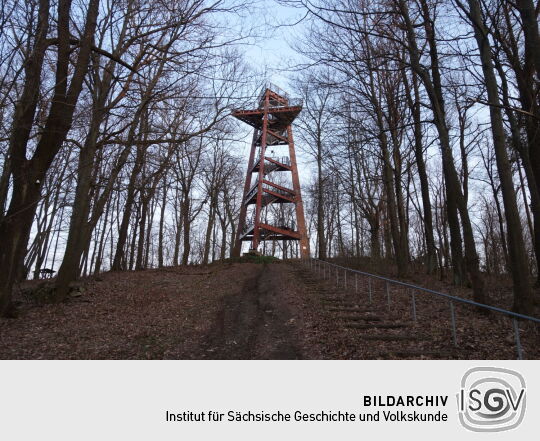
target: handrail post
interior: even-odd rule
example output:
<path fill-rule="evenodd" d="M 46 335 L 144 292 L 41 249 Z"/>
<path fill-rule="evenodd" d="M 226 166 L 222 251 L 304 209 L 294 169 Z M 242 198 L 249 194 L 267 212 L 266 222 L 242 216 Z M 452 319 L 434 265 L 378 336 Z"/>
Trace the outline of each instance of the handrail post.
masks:
<path fill-rule="evenodd" d="M 521 360 L 523 359 L 523 352 L 521 344 L 520 337 L 519 324 L 516 318 L 513 318 L 513 326 L 514 330 L 516 347 L 517 351 L 518 359 Z"/>
<path fill-rule="evenodd" d="M 413 322 L 414 321 L 415 323 L 417 320 L 416 306 L 415 295 L 415 290 L 411 290 L 412 309 Z"/>
<path fill-rule="evenodd" d="M 452 321 L 452 333 L 454 346 L 457 347 L 457 336 L 456 327 L 455 312 L 454 305 L 453 301 L 450 300 L 451 321 Z"/>

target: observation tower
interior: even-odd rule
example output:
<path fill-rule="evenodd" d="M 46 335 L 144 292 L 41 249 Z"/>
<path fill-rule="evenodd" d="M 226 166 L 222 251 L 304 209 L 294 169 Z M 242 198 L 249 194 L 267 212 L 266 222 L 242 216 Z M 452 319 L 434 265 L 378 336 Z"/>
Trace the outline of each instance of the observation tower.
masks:
<path fill-rule="evenodd" d="M 292 129 L 292 123 L 302 109 L 302 100 L 292 99 L 273 84 L 264 87 L 255 108 L 233 111 L 232 116 L 253 127 L 254 133 L 248 163 L 234 251 L 233 255 L 239 258 L 244 240 L 251 242 L 250 251 L 257 251 L 262 241 L 299 241 L 300 258 L 309 257 L 309 241 L 307 235 Z M 294 216 L 285 215 L 284 210 L 277 204 L 294 204 Z"/>

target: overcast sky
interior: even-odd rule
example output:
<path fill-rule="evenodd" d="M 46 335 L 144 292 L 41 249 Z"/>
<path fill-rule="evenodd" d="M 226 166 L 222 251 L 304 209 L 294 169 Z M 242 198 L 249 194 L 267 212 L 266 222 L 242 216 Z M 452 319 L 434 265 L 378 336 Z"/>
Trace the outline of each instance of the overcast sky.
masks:
<path fill-rule="evenodd" d="M 291 46 L 295 38 L 302 34 L 303 28 L 302 23 L 291 26 L 302 18 L 302 10 L 283 6 L 272 0 L 261 0 L 250 12 L 250 22 L 256 26 L 259 36 L 254 42 L 245 48 L 245 60 L 269 81 L 294 96 L 294 92 L 290 83 L 291 76 L 294 72 L 290 69 L 302 60 L 302 56 L 293 50 Z M 295 142 L 302 189 L 308 183 L 311 177 L 311 173 L 308 167 L 310 158 L 302 153 L 302 147 L 299 143 L 299 137 L 295 135 Z M 240 153 L 247 163 L 253 130 L 249 129 Z M 288 155 L 285 151 L 287 147 L 283 146 L 275 152 L 276 156 Z M 293 123 L 293 130 L 296 134 L 295 128 Z"/>
<path fill-rule="evenodd" d="M 254 44 L 247 48 L 246 58 L 247 62 L 266 75 L 266 79 L 289 92 L 290 86 L 289 81 L 290 75 L 286 70 L 298 63 L 302 57 L 290 47 L 296 37 L 302 34 L 302 23 L 291 26 L 302 18 L 302 10 L 283 6 L 272 0 L 262 0 L 258 6 L 253 11 L 253 21 L 260 30 L 261 35 Z"/>

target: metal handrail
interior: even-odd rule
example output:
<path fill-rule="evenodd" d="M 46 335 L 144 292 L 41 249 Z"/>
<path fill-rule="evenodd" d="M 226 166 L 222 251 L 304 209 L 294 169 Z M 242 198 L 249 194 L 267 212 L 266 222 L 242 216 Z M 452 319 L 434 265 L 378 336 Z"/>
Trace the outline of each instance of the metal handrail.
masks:
<path fill-rule="evenodd" d="M 264 104 L 262 100 L 267 89 L 271 90 L 282 97 L 287 100 L 287 104 L 271 105 L 270 108 L 283 107 L 290 107 L 303 106 L 303 98 L 294 98 L 290 97 L 288 93 L 276 85 L 270 82 L 267 82 L 263 84 L 258 100 L 258 108 L 263 108 Z"/>
<path fill-rule="evenodd" d="M 284 98 L 289 99 L 289 96 L 287 92 L 286 92 L 278 86 L 274 84 L 271 82 L 265 82 L 262 87 L 261 91 L 259 95 L 259 100 L 263 97 L 267 89 L 268 89 L 276 93 Z"/>
<path fill-rule="evenodd" d="M 291 107 L 303 107 L 304 102 L 303 98 L 290 98 L 287 104 L 283 103 L 276 104 L 272 104 L 269 106 L 269 110 L 274 109 L 284 108 Z M 257 103 L 257 104 L 248 109 L 244 108 L 231 108 L 231 113 L 239 113 L 249 111 L 249 112 L 256 111 L 258 112 L 264 109 L 264 103 Z"/>
<path fill-rule="evenodd" d="M 268 157 L 268 158 L 285 165 L 290 166 L 291 164 L 290 157 L 286 156 L 277 157 L 269 156 Z"/>
<path fill-rule="evenodd" d="M 535 322 L 540 324 L 540 318 L 524 315 L 500 308 L 484 304 L 448 294 L 439 292 L 431 289 L 422 287 L 404 282 L 369 273 L 345 267 L 315 258 L 309 258 L 315 261 L 319 261 L 332 266 L 340 268 L 345 270 L 374 278 L 420 291 L 423 291 L 443 297 L 459 302 L 488 309 L 514 317 Z"/>
<path fill-rule="evenodd" d="M 246 222 L 243 228 L 241 233 L 243 234 L 245 233 L 254 227 L 254 222 L 250 221 L 248 222 Z"/>
<path fill-rule="evenodd" d="M 275 193 L 285 196 L 291 196 L 292 193 L 288 191 L 275 187 L 265 182 L 262 184 L 262 188 L 264 191 L 264 189 L 272 191 Z M 251 187 L 246 196 L 245 200 L 248 201 L 252 198 L 257 191 L 258 189 L 258 182 L 254 182 L 256 183 Z"/>
<path fill-rule="evenodd" d="M 530 316 L 518 313 L 501 308 L 481 303 L 460 297 L 455 296 L 419 286 L 378 275 L 342 266 L 315 258 L 309 257 L 307 260 L 327 265 L 341 269 L 346 272 L 350 272 L 368 277 L 370 301 L 371 301 L 371 278 L 377 279 L 386 282 L 388 303 L 390 306 L 390 297 L 388 289 L 388 284 L 392 284 L 405 287 L 413 290 L 426 292 L 432 294 L 448 299 L 450 302 L 450 308 L 452 323 L 452 330 L 454 345 L 457 346 L 456 328 L 455 319 L 455 314 L 453 302 L 462 303 L 497 312 L 512 318 L 518 358 L 522 360 L 523 356 L 517 319 L 526 320 L 535 323 L 540 324 L 540 318 Z M 416 321 L 416 311 L 415 298 L 413 294 L 412 300 L 414 321 Z"/>
<path fill-rule="evenodd" d="M 291 161 L 289 156 L 265 156 L 265 160 L 270 159 L 290 167 Z M 253 168 L 255 168 L 260 165 L 260 156 L 254 164 Z"/>
<path fill-rule="evenodd" d="M 246 200 L 246 202 L 250 200 L 256 192 L 257 191 L 258 183 L 259 182 L 255 182 L 255 183 L 249 190 L 246 195 L 245 202 Z"/>

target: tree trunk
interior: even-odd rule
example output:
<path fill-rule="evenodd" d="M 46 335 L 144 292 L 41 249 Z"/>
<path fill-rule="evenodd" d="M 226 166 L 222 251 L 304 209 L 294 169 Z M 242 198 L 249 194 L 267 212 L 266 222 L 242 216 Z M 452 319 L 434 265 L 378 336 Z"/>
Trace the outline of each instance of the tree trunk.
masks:
<path fill-rule="evenodd" d="M 322 160 L 322 142 L 318 138 L 317 147 L 317 153 L 316 157 L 317 165 L 317 229 L 318 251 L 318 258 L 324 261 L 327 257 L 326 248 L 326 242 L 324 224 L 324 192 L 323 183 Z"/>
<path fill-rule="evenodd" d="M 12 197 L 8 211 L 0 224 L 0 242 L 4 245 L 0 265 L 4 270 L 0 275 L 0 315 L 6 314 L 10 308 L 12 286 L 22 265 L 37 204 L 46 173 L 62 145 L 72 124 L 72 119 L 88 66 L 98 12 L 99 0 L 90 0 L 88 7 L 83 37 L 80 42 L 79 51 L 69 87 L 67 88 L 71 50 L 69 33 L 71 1 L 63 0 L 58 2 L 58 17 L 57 21 L 58 49 L 55 84 L 50 110 L 32 159 L 26 159 L 28 138 L 32 126 L 39 90 L 39 84 L 45 50 L 48 44 L 46 40 L 49 15 L 49 3 L 45 0 L 40 1 L 38 27 L 34 50 L 28 61 L 27 76 L 21 100 L 17 106 L 10 142 L 10 151 L 12 155 L 12 164 L 13 184 Z"/>
<path fill-rule="evenodd" d="M 406 73 L 404 71 L 404 81 L 406 90 L 406 94 L 413 118 L 414 142 L 414 151 L 420 185 L 423 209 L 423 222 L 426 245 L 426 270 L 427 274 L 432 274 L 436 271 L 437 265 L 437 260 L 435 242 L 433 231 L 433 225 L 432 210 L 429 189 L 429 184 L 424 157 L 423 146 L 422 128 L 420 106 L 421 106 L 420 99 L 417 76 L 413 71 L 412 76 L 412 82 L 414 93 L 414 99 L 413 101 Z"/>
<path fill-rule="evenodd" d="M 429 15 L 427 4 L 425 0 L 421 0 L 423 12 L 424 25 L 430 52 L 432 80 L 427 72 L 420 63 L 419 52 L 414 31 L 414 27 L 410 20 L 407 3 L 403 0 L 397 0 L 405 23 L 412 67 L 422 80 L 433 108 L 434 120 L 438 132 L 442 156 L 443 170 L 446 186 L 447 208 L 451 239 L 452 260 L 454 272 L 454 282 L 458 283 L 462 282 L 462 270 L 461 235 L 458 216 L 458 210 L 461 220 L 465 250 L 465 259 L 466 267 L 472 283 L 475 301 L 485 303 L 486 299 L 483 280 L 480 273 L 479 262 L 474 236 L 467 205 L 463 195 L 454 163 L 446 120 L 446 114 L 439 68 L 439 61 L 432 21 Z"/>
<path fill-rule="evenodd" d="M 190 234 L 191 228 L 190 211 L 190 199 L 189 190 L 183 189 L 183 196 L 181 208 L 182 215 L 183 231 L 183 244 L 182 265 L 186 265 L 189 263 L 189 259 L 191 250 L 191 239 Z"/>
<path fill-rule="evenodd" d="M 531 313 L 532 307 L 532 294 L 529 282 L 527 259 L 515 193 L 512 173 L 506 150 L 505 136 L 498 94 L 498 88 L 493 66 L 488 32 L 483 23 L 480 5 L 477 0 L 468 0 L 470 16 L 473 23 L 474 32 L 480 54 L 482 68 L 489 102 L 489 106 L 496 160 L 500 180 L 506 219 L 509 251 L 514 289 L 514 310 L 523 313 Z"/>
<path fill-rule="evenodd" d="M 214 226 L 215 216 L 215 203 L 213 195 L 210 201 L 210 205 L 208 217 L 207 227 L 205 237 L 205 242 L 203 255 L 203 259 L 202 264 L 207 265 L 209 261 L 210 248 L 212 242 L 211 237 Z"/>
<path fill-rule="evenodd" d="M 125 264 L 125 254 L 128 235 L 129 223 L 132 218 L 132 211 L 137 191 L 135 184 L 143 165 L 143 147 L 138 145 L 134 168 L 132 170 L 127 190 L 127 195 L 118 236 L 112 270 L 122 270 L 126 269 Z"/>
<path fill-rule="evenodd" d="M 167 199 L 167 195 L 168 187 L 167 189 L 166 179 L 164 179 L 162 194 L 161 207 L 159 224 L 158 241 L 158 267 L 161 268 L 164 266 L 164 251 L 163 247 L 164 235 L 164 224 L 166 207 Z"/>

